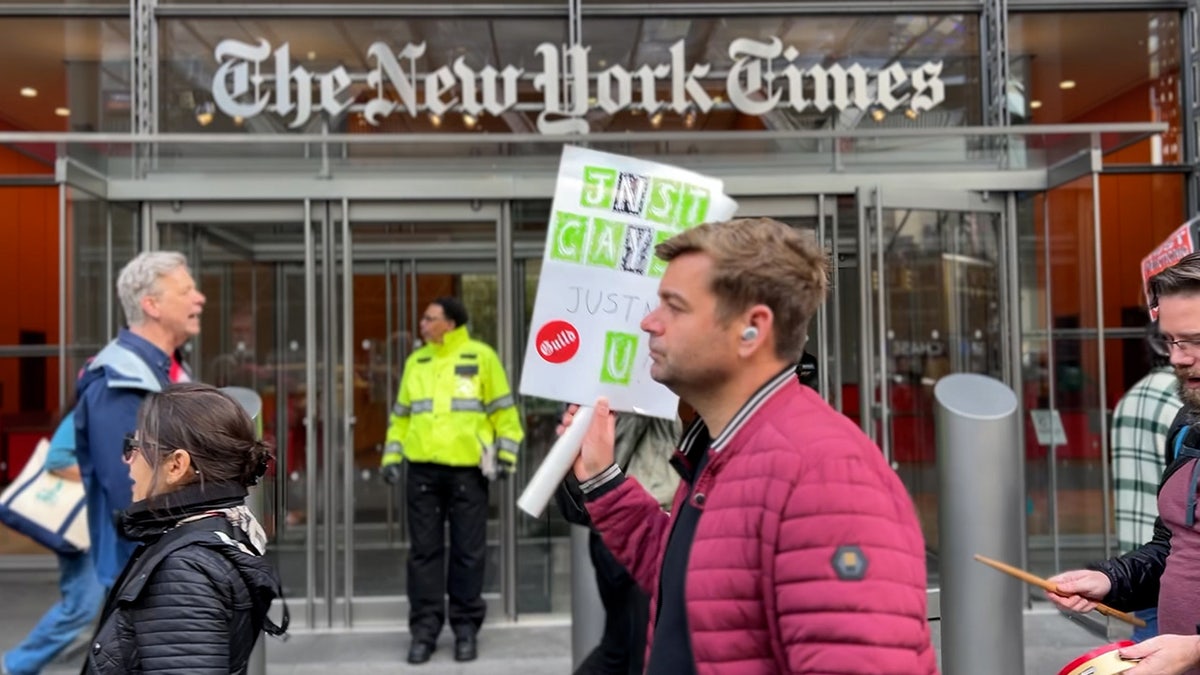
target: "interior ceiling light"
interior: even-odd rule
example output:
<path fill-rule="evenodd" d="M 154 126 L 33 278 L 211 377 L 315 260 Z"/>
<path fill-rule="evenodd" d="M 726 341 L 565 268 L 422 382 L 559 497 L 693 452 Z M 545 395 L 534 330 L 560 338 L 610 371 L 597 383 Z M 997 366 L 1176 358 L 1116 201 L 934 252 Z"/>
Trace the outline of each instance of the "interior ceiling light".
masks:
<path fill-rule="evenodd" d="M 476 117 L 468 113 L 463 113 L 462 117 L 463 121 L 467 128 L 474 128 L 478 121 Z"/>
<path fill-rule="evenodd" d="M 696 114 L 694 110 L 689 110 L 685 117 L 684 122 L 685 127 L 689 129 L 695 127 L 696 118 Z"/>
<path fill-rule="evenodd" d="M 883 121 L 886 116 L 886 111 L 881 107 L 875 107 L 871 112 L 871 116 L 874 121 L 878 123 Z"/>
<path fill-rule="evenodd" d="M 1060 89 L 1067 90 L 1072 89 L 1076 87 L 1076 82 L 1073 80 L 1062 80 L 1059 84 Z"/>
<path fill-rule="evenodd" d="M 197 106 L 195 110 L 195 120 L 202 126 L 207 126 L 213 121 L 215 110 L 215 105 L 211 102 L 206 102 Z"/>
<path fill-rule="evenodd" d="M 656 112 L 650 119 L 650 124 L 655 128 L 659 128 L 662 122 L 663 116 L 661 112 Z"/>
<path fill-rule="evenodd" d="M 1034 100 L 1030 102 L 1030 108 L 1035 110 L 1042 107 L 1042 102 L 1039 100 Z"/>
<path fill-rule="evenodd" d="M 306 56 L 309 61 L 313 61 L 316 59 L 317 55 L 315 51 L 308 51 Z"/>
<path fill-rule="evenodd" d="M 69 109 L 65 107 L 57 107 L 54 111 L 55 115 L 62 117 L 69 117 L 70 113 Z"/>
<path fill-rule="evenodd" d="M 907 118 L 911 120 L 917 119 L 919 112 L 912 108 L 907 108 L 904 113 Z"/>
<path fill-rule="evenodd" d="M 31 98 L 35 97 L 39 94 L 36 89 L 31 87 L 23 87 L 20 91 L 20 95 L 24 97 Z"/>
<path fill-rule="evenodd" d="M 430 114 L 429 118 L 431 125 L 435 128 L 440 128 L 442 123 L 442 119 L 440 115 L 436 114 Z"/>

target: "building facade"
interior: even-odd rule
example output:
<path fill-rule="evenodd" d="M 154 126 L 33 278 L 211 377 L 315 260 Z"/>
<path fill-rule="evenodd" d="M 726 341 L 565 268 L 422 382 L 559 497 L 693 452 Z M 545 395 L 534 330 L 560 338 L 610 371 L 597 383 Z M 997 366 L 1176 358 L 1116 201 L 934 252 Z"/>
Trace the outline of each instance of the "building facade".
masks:
<path fill-rule="evenodd" d="M 1011 385 L 1021 401 L 1023 485 L 1027 567 L 1042 574 L 1103 555 L 1113 547 L 1107 427 L 1112 405 L 1148 368 L 1140 339 L 1147 319 L 1138 263 L 1197 209 L 1197 18 L 1191 2 L 993 0 L 726 2 L 532 0 L 520 3 L 84 1 L 0 2 L 0 55 L 15 66 L 0 73 L 0 198 L 10 219 L 0 230 L 0 287 L 11 289 L 0 320 L 0 484 L 16 474 L 31 447 L 73 401 L 75 373 L 122 322 L 112 288 L 117 269 L 139 250 L 170 247 L 187 253 L 208 303 L 189 357 L 200 380 L 259 391 L 278 458 L 264 491 L 266 520 L 299 621 L 319 629 L 396 621 L 404 615 L 405 500 L 376 475 L 388 412 L 424 306 L 437 295 L 461 295 L 472 313 L 472 334 L 496 346 L 514 381 L 519 380 L 560 150 L 568 143 L 671 163 L 721 178 L 745 216 L 771 216 L 816 233 L 833 255 L 833 291 L 809 335 L 822 395 L 876 438 L 918 503 L 930 549 L 931 587 L 937 586 L 937 483 L 932 384 L 951 371 L 987 373 Z M 552 442 L 558 403 L 526 398 L 521 403 L 528 436 L 517 476 L 493 489 L 488 591 L 495 617 L 569 612 L 568 529 L 555 512 L 534 520 L 514 508 L 515 498 Z M 0 568 L 41 564 L 35 547 L 10 532 L 0 532 Z"/>

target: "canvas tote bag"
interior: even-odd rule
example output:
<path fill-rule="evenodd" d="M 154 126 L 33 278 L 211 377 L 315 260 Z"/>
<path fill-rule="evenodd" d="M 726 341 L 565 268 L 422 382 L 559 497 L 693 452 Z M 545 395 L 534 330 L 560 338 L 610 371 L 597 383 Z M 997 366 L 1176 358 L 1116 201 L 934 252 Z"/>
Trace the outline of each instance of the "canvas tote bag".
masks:
<path fill-rule="evenodd" d="M 82 483 L 61 478 L 50 473 L 44 466 L 50 446 L 49 440 L 43 438 L 15 481 L 0 494 L 0 522 L 27 536 L 58 553 L 71 554 L 88 550 L 90 543 L 86 514 L 84 488 Z"/>

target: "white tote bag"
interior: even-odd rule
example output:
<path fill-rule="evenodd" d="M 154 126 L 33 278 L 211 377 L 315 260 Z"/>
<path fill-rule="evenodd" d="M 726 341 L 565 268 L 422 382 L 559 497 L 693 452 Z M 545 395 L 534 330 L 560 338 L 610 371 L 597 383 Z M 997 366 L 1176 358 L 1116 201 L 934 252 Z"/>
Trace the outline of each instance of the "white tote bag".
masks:
<path fill-rule="evenodd" d="M 16 480 L 0 494 L 0 521 L 58 553 L 75 553 L 86 551 L 90 545 L 83 484 L 53 475 L 44 467 L 50 445 L 48 439 L 42 439 Z"/>

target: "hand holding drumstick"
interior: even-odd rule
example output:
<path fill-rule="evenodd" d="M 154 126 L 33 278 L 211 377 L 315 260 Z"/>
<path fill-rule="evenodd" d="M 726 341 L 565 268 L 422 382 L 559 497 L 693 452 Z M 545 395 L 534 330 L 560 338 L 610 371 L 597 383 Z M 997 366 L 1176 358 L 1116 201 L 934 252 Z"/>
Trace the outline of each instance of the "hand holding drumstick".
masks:
<path fill-rule="evenodd" d="M 1144 627 L 1146 623 L 1141 619 L 1098 602 L 1111 591 L 1111 583 L 1107 576 L 1100 572 L 1091 570 L 1078 570 L 1065 572 L 1048 579 L 1043 579 L 1025 571 L 977 554 L 973 557 L 978 561 L 1045 590 L 1048 599 L 1061 608 L 1082 613 L 1094 609 L 1103 614 L 1120 620 L 1135 626 Z"/>

